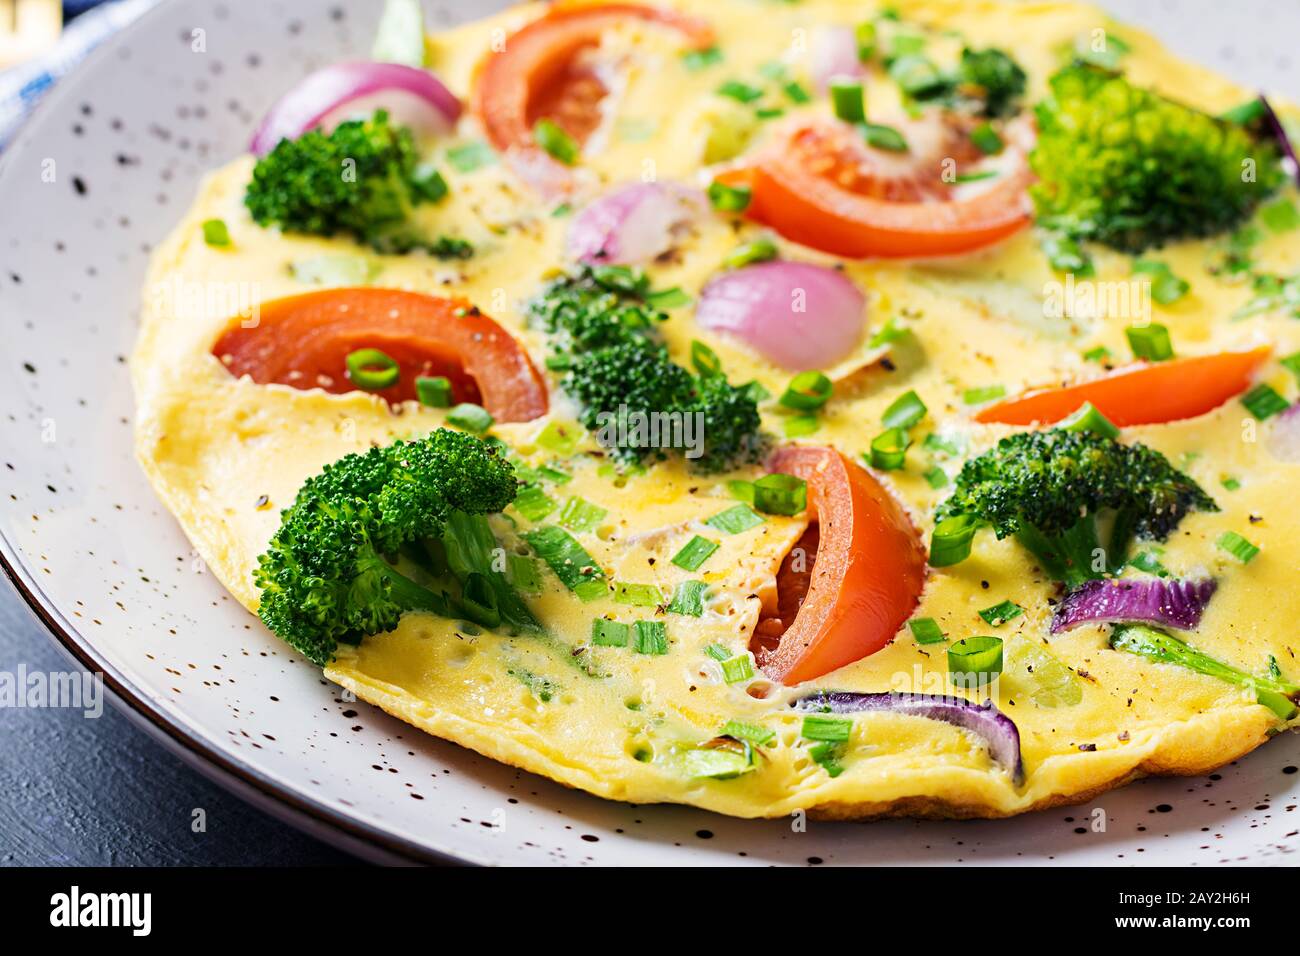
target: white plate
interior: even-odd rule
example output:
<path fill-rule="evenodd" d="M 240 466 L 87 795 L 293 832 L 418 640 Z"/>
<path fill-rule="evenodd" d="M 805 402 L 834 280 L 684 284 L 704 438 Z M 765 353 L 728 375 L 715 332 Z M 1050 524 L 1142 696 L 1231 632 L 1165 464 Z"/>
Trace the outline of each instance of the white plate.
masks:
<path fill-rule="evenodd" d="M 0 161 L 0 548 L 5 569 L 65 649 L 105 677 L 128 711 L 222 781 L 297 823 L 371 856 L 501 863 L 697 864 L 708 863 L 1073 863 L 1086 864 L 1280 862 L 1294 842 L 1300 799 L 1300 738 L 1289 734 L 1211 778 L 1143 781 L 1082 806 L 1003 821 L 848 824 L 740 821 L 679 807 L 637 807 L 597 800 L 428 737 L 364 705 L 348 702 L 311 667 L 294 657 L 200 568 L 178 526 L 156 500 L 131 456 L 131 392 L 124 360 L 135 334 L 139 292 L 149 252 L 187 208 L 201 173 L 240 152 L 263 108 L 305 71 L 368 50 L 378 2 L 172 0 L 107 43 L 48 99 Z M 1300 24 L 1300 10 L 1268 4 L 1268 23 L 1192 2 L 1128 4 L 1166 27 L 1176 46 L 1254 82 L 1285 80 L 1283 58 Z M 503 3 L 425 1 L 436 27 L 486 13 Z M 203 30 L 207 52 L 193 52 L 194 30 Z"/>

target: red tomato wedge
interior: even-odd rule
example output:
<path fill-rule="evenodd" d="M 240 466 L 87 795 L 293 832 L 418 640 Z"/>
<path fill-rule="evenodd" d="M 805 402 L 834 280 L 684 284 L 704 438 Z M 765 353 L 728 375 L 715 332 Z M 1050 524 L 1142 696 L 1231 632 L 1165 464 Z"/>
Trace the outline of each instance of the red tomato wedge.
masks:
<path fill-rule="evenodd" d="M 872 475 L 833 449 L 801 446 L 779 450 L 768 463 L 771 471 L 797 476 L 807 481 L 809 517 L 816 522 L 796 547 L 807 548 L 811 569 L 801 572 L 788 557 L 778 579 L 778 601 L 782 618 L 794 614 L 790 622 L 770 618 L 759 623 L 753 643 L 759 664 L 768 676 L 789 685 L 808 681 L 874 653 L 886 645 L 915 610 L 926 579 L 926 550 L 904 509 Z M 787 622 L 774 649 L 769 644 Z"/>
<path fill-rule="evenodd" d="M 632 18 L 662 24 L 680 31 L 692 48 L 711 46 L 714 35 L 706 23 L 673 11 L 632 3 L 567 3 L 555 3 L 540 17 L 507 37 L 501 50 L 489 54 L 479 68 L 473 104 L 491 143 L 500 151 L 514 148 L 534 150 L 533 125 L 542 116 L 554 121 L 578 142 L 582 142 L 600 122 L 599 103 L 607 91 L 592 71 L 579 64 L 577 54 L 599 43 L 604 32 Z"/>
<path fill-rule="evenodd" d="M 1231 352 L 1125 367 L 1100 378 L 1063 387 L 1032 390 L 984 408 L 974 416 L 977 422 L 1017 425 L 1048 424 L 1062 420 L 1088 401 L 1118 427 L 1163 423 L 1191 418 L 1207 413 L 1248 388 L 1257 369 L 1271 353 L 1267 346 L 1248 351 Z"/>
<path fill-rule="evenodd" d="M 752 164 L 726 171 L 717 178 L 729 186 L 748 185 L 753 195 L 746 214 L 791 240 L 828 253 L 853 258 L 883 257 L 920 258 L 966 253 L 1001 240 L 1025 226 L 1031 220 L 1026 190 L 1033 176 L 1024 162 L 999 175 L 987 188 L 961 198 L 948 187 L 939 190 L 938 172 L 925 172 L 929 187 L 916 170 L 909 176 L 897 175 L 898 160 L 867 149 L 851 141 L 852 130 L 803 125 L 784 135 L 775 147 L 761 151 Z M 875 152 L 883 175 L 874 175 L 870 167 Z"/>
<path fill-rule="evenodd" d="M 480 404 L 500 422 L 526 422 L 547 413 L 548 398 L 544 380 L 514 337 L 468 302 L 391 289 L 360 287 L 323 290 L 261 303 L 258 323 L 249 329 L 234 323 L 213 346 L 212 352 L 236 378 L 246 375 L 259 384 L 278 383 L 302 389 L 320 388 L 336 394 L 358 390 L 347 374 L 346 357 L 357 349 L 377 348 L 399 364 L 399 380 L 394 386 L 373 392 L 394 403 L 416 398 L 415 379 L 419 376 L 444 376 L 450 380 L 453 401 Z"/>

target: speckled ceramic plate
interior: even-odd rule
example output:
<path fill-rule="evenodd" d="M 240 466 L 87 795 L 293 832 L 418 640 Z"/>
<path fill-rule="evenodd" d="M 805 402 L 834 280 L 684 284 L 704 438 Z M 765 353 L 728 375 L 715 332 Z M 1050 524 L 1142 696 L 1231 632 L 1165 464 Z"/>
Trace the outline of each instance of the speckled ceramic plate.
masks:
<path fill-rule="evenodd" d="M 246 796 L 349 848 L 375 857 L 496 863 L 1078 863 L 1082 864 L 1282 862 L 1300 824 L 1300 737 L 1286 735 L 1209 778 L 1141 781 L 1087 804 L 1003 821 L 844 824 L 733 820 L 682 807 L 641 807 L 605 802 L 478 757 L 351 701 L 290 653 L 205 574 L 175 522 L 156 500 L 130 453 L 131 393 L 124 359 L 135 334 L 139 288 L 150 251 L 188 206 L 200 174 L 241 151 L 260 112 L 305 71 L 368 49 L 379 3 L 356 0 L 170 0 L 105 45 L 50 97 L 0 160 L 0 550 L 6 571 L 60 643 L 84 665 L 101 671 L 124 707 L 204 768 Z M 1287 61 L 1300 10 L 1260 0 L 1228 6 L 1208 0 L 1114 0 L 1108 6 L 1163 35 L 1182 53 L 1300 99 L 1300 79 Z M 490 12 L 501 0 L 425 0 L 435 26 Z M 194 52 L 194 30 L 204 30 L 206 52 Z"/>

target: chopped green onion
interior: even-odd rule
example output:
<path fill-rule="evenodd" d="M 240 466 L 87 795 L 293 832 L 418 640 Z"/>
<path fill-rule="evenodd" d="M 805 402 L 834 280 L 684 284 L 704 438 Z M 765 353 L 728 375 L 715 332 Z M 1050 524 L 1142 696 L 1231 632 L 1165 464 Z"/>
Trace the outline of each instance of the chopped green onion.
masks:
<path fill-rule="evenodd" d="M 692 302 L 691 297 L 679 287 L 672 287 L 667 289 L 650 292 L 646 297 L 646 302 L 657 309 L 668 310 L 684 307 Z"/>
<path fill-rule="evenodd" d="M 494 420 L 492 415 L 479 405 L 468 403 L 462 403 L 457 405 L 449 411 L 446 417 L 447 422 L 465 430 L 478 434 L 485 432 L 490 428 Z"/>
<path fill-rule="evenodd" d="M 1216 541 L 1217 546 L 1231 554 L 1244 564 L 1248 563 L 1259 553 L 1260 548 L 1252 543 L 1247 539 L 1233 531 L 1226 531 Z"/>
<path fill-rule="evenodd" d="M 672 563 L 688 571 L 695 572 L 720 547 L 718 543 L 696 535 L 671 559 Z"/>
<path fill-rule="evenodd" d="M 889 75 L 898 84 L 905 94 L 912 97 L 922 96 L 944 84 L 944 78 L 934 63 L 927 58 L 911 51 L 915 41 L 920 38 L 896 37 L 894 50 L 897 57 L 890 66 Z M 909 51 L 903 55 L 899 55 L 900 48 Z"/>
<path fill-rule="evenodd" d="M 444 408 L 451 406 L 452 394 L 450 381 L 444 376 L 418 376 L 415 381 L 417 395 L 421 405 Z"/>
<path fill-rule="evenodd" d="M 973 144 L 983 153 L 987 155 L 996 155 L 1002 152 L 1005 144 L 1002 138 L 988 122 L 984 122 L 971 131 L 970 137 Z"/>
<path fill-rule="evenodd" d="M 927 412 L 927 407 L 914 390 L 909 390 L 896 399 L 885 411 L 882 417 L 882 423 L 888 428 L 910 428 L 922 420 Z"/>
<path fill-rule="evenodd" d="M 509 583 L 521 591 L 528 593 L 539 593 L 542 589 L 540 574 L 536 560 L 524 555 L 508 554 L 506 576 Z"/>
<path fill-rule="evenodd" d="M 486 142 L 476 140 L 448 148 L 446 155 L 447 163 L 455 170 L 460 173 L 468 173 L 493 164 L 497 162 L 497 154 Z"/>
<path fill-rule="evenodd" d="M 982 404 L 1002 398 L 1005 394 L 1005 387 L 1001 385 L 986 386 L 968 389 L 963 392 L 963 400 L 965 404 L 970 405 Z"/>
<path fill-rule="evenodd" d="M 627 624 L 598 617 L 593 619 L 591 629 L 591 641 L 594 646 L 627 647 L 631 628 Z"/>
<path fill-rule="evenodd" d="M 560 162 L 566 165 L 573 165 L 579 157 L 579 146 L 573 138 L 551 119 L 541 118 L 536 121 L 533 128 L 534 140 L 544 151 Z"/>
<path fill-rule="evenodd" d="M 581 440 L 583 431 L 577 424 L 552 421 L 547 424 L 535 439 L 537 445 L 560 456 L 568 456 L 573 454 Z"/>
<path fill-rule="evenodd" d="M 820 421 L 815 414 L 805 414 L 786 417 L 783 424 L 783 430 L 786 437 L 791 438 L 805 437 L 816 432 L 820 426 Z"/>
<path fill-rule="evenodd" d="M 717 90 L 718 95 L 730 98 L 742 103 L 747 104 L 759 99 L 763 96 L 763 89 L 737 80 L 730 80 L 723 83 Z"/>
<path fill-rule="evenodd" d="M 567 499 L 558 517 L 559 524 L 571 531 L 578 532 L 590 531 L 596 529 L 607 515 L 608 510 L 576 496 Z"/>
<path fill-rule="evenodd" d="M 691 72 L 697 72 L 723 61 L 724 57 L 720 49 L 715 45 L 704 49 L 688 50 L 681 55 L 682 64 Z"/>
<path fill-rule="evenodd" d="M 776 258 L 778 254 L 777 245 L 768 237 L 759 237 L 734 249 L 723 258 L 723 267 L 731 269 L 738 269 L 750 264 L 772 260 Z"/>
<path fill-rule="evenodd" d="M 1287 409 L 1290 405 L 1279 393 L 1266 383 L 1261 383 L 1246 393 L 1240 400 L 1254 418 L 1262 421 Z"/>
<path fill-rule="evenodd" d="M 855 29 L 855 38 L 857 45 L 858 58 L 860 62 L 867 63 L 872 59 L 875 53 L 877 40 L 877 32 L 875 22 L 867 21 L 858 25 Z"/>
<path fill-rule="evenodd" d="M 1280 359 L 1280 364 L 1294 375 L 1300 381 L 1300 352 L 1295 352 Z"/>
<path fill-rule="evenodd" d="M 876 148 L 894 152 L 908 152 L 908 145 L 906 140 L 896 128 L 886 125 L 870 123 L 862 123 L 859 127 L 867 145 Z"/>
<path fill-rule="evenodd" d="M 1130 566 L 1147 573 L 1162 577 L 1169 577 L 1170 573 L 1160 561 L 1157 553 L 1154 549 L 1140 552 L 1127 562 Z"/>
<path fill-rule="evenodd" d="M 937 453 L 956 457 L 960 452 L 960 448 L 953 442 L 943 438 L 936 433 L 929 433 L 922 442 L 922 447 L 928 452 L 933 454 Z"/>
<path fill-rule="evenodd" d="M 1004 600 L 998 604 L 979 611 L 979 616 L 991 626 L 997 627 L 1022 615 L 1024 609 L 1010 600 Z"/>
<path fill-rule="evenodd" d="M 1082 354 L 1083 359 L 1090 362 L 1101 363 L 1110 358 L 1112 354 L 1109 349 L 1104 346 L 1098 346 L 1087 351 Z"/>
<path fill-rule="evenodd" d="M 231 240 L 227 226 L 223 219 L 216 218 L 204 220 L 201 227 L 205 243 L 209 246 L 216 247 L 227 247 L 231 245 Z"/>
<path fill-rule="evenodd" d="M 813 761 L 824 769 L 831 778 L 836 778 L 845 770 L 838 760 L 841 755 L 841 748 L 839 744 L 834 742 L 822 742 L 816 744 L 808 749 L 809 756 Z"/>
<path fill-rule="evenodd" d="M 1221 479 L 1221 484 L 1226 490 L 1233 491 L 1239 490 L 1241 487 L 1241 483 L 1236 477 L 1230 476 L 1223 476 Z"/>
<path fill-rule="evenodd" d="M 925 645 L 944 641 L 944 635 L 940 627 L 933 618 L 926 617 L 915 619 L 909 622 L 909 627 L 917 643 Z"/>
<path fill-rule="evenodd" d="M 859 81 L 843 77 L 836 77 L 831 79 L 828 87 L 834 113 L 838 119 L 851 123 L 865 122 L 864 93 L 863 84 Z"/>
<path fill-rule="evenodd" d="M 721 748 L 698 748 L 685 751 L 681 757 L 683 768 L 688 776 L 696 778 L 725 779 L 733 778 L 753 770 L 755 766 L 751 758 L 744 754 Z"/>
<path fill-rule="evenodd" d="M 705 654 L 715 661 L 720 662 L 729 659 L 733 656 L 731 651 L 723 645 L 719 643 L 711 643 L 704 648 Z"/>
<path fill-rule="evenodd" d="M 584 602 L 592 600 L 606 593 L 607 589 L 604 572 L 580 543 L 559 526 L 550 525 L 524 534 L 524 538 L 542 560 L 546 562 L 563 584 Z"/>
<path fill-rule="evenodd" d="M 949 646 L 947 656 L 950 680 L 957 686 L 968 686 L 986 683 L 1001 674 L 1003 667 L 1003 642 L 1000 638 L 989 636 L 975 636 L 958 641 Z"/>
<path fill-rule="evenodd" d="M 939 489 L 947 486 L 949 480 L 945 471 L 938 464 L 927 469 L 923 474 L 923 476 L 932 489 Z"/>
<path fill-rule="evenodd" d="M 1136 358 L 1151 361 L 1162 361 L 1171 359 L 1174 355 L 1168 328 L 1158 322 L 1143 326 L 1129 326 L 1124 330 L 1132 352 Z"/>
<path fill-rule="evenodd" d="M 831 397 L 833 390 L 833 383 L 826 375 L 819 371 L 805 371 L 794 377 L 778 401 L 782 405 L 796 410 L 810 412 L 821 408 Z"/>
<path fill-rule="evenodd" d="M 1291 231 L 1300 226 L 1300 213 L 1289 199 L 1282 197 L 1273 202 L 1260 206 L 1259 217 L 1270 230 L 1275 233 L 1282 233 Z"/>
<path fill-rule="evenodd" d="M 663 594 L 658 586 L 654 585 L 615 581 L 613 585 L 614 589 L 614 601 L 618 603 L 644 607 L 657 607 L 663 600 Z"/>
<path fill-rule="evenodd" d="M 783 89 L 786 96 L 793 102 L 797 104 L 805 104 L 811 101 L 811 97 L 807 90 L 797 81 L 790 81 L 784 84 Z"/>
<path fill-rule="evenodd" d="M 1161 305 L 1169 305 L 1181 298 L 1190 288 L 1190 284 L 1174 274 L 1166 263 L 1149 259 L 1139 259 L 1132 264 L 1133 273 L 1151 276 L 1152 298 Z"/>
<path fill-rule="evenodd" d="M 543 465 L 536 470 L 539 476 L 557 485 L 562 485 L 567 483 L 572 480 L 572 476 L 563 471 L 550 466 Z"/>
<path fill-rule="evenodd" d="M 691 344 L 691 361 L 698 374 L 705 376 L 721 375 L 723 370 L 720 358 L 712 348 L 697 340 L 693 340 Z"/>
<path fill-rule="evenodd" d="M 729 480 L 726 484 L 729 494 L 736 499 L 752 505 L 755 497 L 753 482 L 738 480 Z"/>
<path fill-rule="evenodd" d="M 1090 402 L 1085 402 L 1077 411 L 1059 423 L 1057 427 L 1066 431 L 1090 432 L 1112 439 L 1118 438 L 1120 434 L 1120 429 L 1111 422 Z"/>
<path fill-rule="evenodd" d="M 724 212 L 743 212 L 750 204 L 752 197 L 752 189 L 746 185 L 730 186 L 715 179 L 708 187 L 707 194 L 714 209 Z"/>
<path fill-rule="evenodd" d="M 909 329 L 899 325 L 892 316 L 872 336 L 868 343 L 869 348 L 876 348 L 899 341 L 909 334 Z"/>
<path fill-rule="evenodd" d="M 765 120 L 777 118 L 785 115 L 785 110 L 778 107 L 760 107 L 755 110 L 755 116 L 760 119 Z"/>
<path fill-rule="evenodd" d="M 776 514 L 790 516 L 803 512 L 807 506 L 807 488 L 805 480 L 791 475 L 776 473 L 765 476 L 754 482 L 754 506 L 757 511 L 767 514 Z"/>
<path fill-rule="evenodd" d="M 633 648 L 636 653 L 652 655 L 664 655 L 668 653 L 668 644 L 665 623 L 656 621 L 636 621 L 633 626 Z"/>
<path fill-rule="evenodd" d="M 1228 122 L 1240 125 L 1247 125 L 1263 118 L 1267 114 L 1264 105 L 1262 98 L 1257 97 L 1232 108 L 1221 114 L 1220 118 Z"/>
<path fill-rule="evenodd" d="M 445 179 L 439 171 L 430 167 L 422 167 L 417 173 L 417 177 L 413 181 L 414 187 L 420 198 L 426 201 L 436 203 L 443 199 L 449 193 L 449 187 Z M 453 245 L 447 245 L 446 252 L 454 254 L 459 254 L 452 251 L 456 248 L 455 243 L 464 241 L 447 239 L 444 236 L 444 241 Z"/>
<path fill-rule="evenodd" d="M 956 176 L 954 182 L 958 184 L 963 184 L 988 180 L 994 178 L 1001 174 L 995 170 L 985 170 L 971 173 L 961 173 Z"/>
<path fill-rule="evenodd" d="M 764 523 L 764 519 L 756 513 L 747 505 L 742 503 L 733 506 L 707 519 L 706 524 L 726 534 L 736 534 L 745 532 Z"/>
<path fill-rule="evenodd" d="M 777 735 L 775 730 L 761 726 L 735 720 L 728 720 L 719 731 L 719 736 L 727 736 L 759 746 L 765 745 L 775 739 Z"/>
<path fill-rule="evenodd" d="M 670 613 L 696 617 L 702 616 L 704 607 L 704 598 L 707 592 L 707 586 L 704 581 L 692 580 L 687 580 L 679 583 L 674 591 L 671 601 L 666 609 Z"/>
<path fill-rule="evenodd" d="M 844 742 L 850 739 L 853 723 L 850 718 L 838 715 L 816 714 L 804 715 L 801 727 L 801 736 L 807 740 L 829 742 Z"/>
<path fill-rule="evenodd" d="M 939 522 L 932 533 L 929 563 L 932 567 L 944 567 L 959 563 L 969 556 L 974 535 L 979 526 L 978 519 L 968 515 L 956 515 Z"/>
<path fill-rule="evenodd" d="M 290 263 L 289 271 L 296 280 L 309 284 L 331 286 L 351 286 L 368 284 L 383 268 L 364 255 L 338 254 L 307 257 Z"/>
<path fill-rule="evenodd" d="M 1091 260 L 1078 241 L 1071 237 L 1057 234 L 1049 234 L 1043 242 L 1043 250 L 1051 266 L 1055 271 L 1085 277 L 1093 275 L 1094 268 Z"/>
<path fill-rule="evenodd" d="M 870 454 L 868 460 L 871 466 L 881 470 L 896 470 L 904 467 L 906 451 L 911 444 L 910 435 L 902 428 L 890 428 L 875 437 L 870 444 Z"/>
<path fill-rule="evenodd" d="M 381 390 L 397 384 L 400 376 L 400 368 L 397 362 L 381 350 L 372 348 L 365 348 L 348 353 L 345 361 L 349 379 L 359 388 L 371 391 Z"/>
<path fill-rule="evenodd" d="M 520 489 L 513 503 L 515 508 L 529 521 L 538 521 L 553 512 L 558 504 L 551 498 L 537 484 L 527 484 Z"/>
<path fill-rule="evenodd" d="M 725 683 L 731 684 L 749 680 L 753 678 L 754 672 L 752 665 L 752 660 L 749 654 L 741 654 L 719 663 Z"/>

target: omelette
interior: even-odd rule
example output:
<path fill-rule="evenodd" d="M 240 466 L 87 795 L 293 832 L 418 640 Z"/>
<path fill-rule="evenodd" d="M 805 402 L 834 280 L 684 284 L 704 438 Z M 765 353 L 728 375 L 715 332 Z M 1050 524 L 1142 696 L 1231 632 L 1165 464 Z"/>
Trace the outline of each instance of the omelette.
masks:
<path fill-rule="evenodd" d="M 1299 519 L 1292 509 L 1300 470 L 1296 170 L 1287 135 L 1293 111 L 1186 61 L 1091 6 L 1063 2 L 682 0 L 529 4 L 442 33 L 425 34 L 417 4 L 393 0 L 371 53 L 306 78 L 269 113 L 248 152 L 206 177 L 190 210 L 153 257 L 132 364 L 136 451 L 149 480 L 225 588 L 334 682 L 425 732 L 606 799 L 689 804 L 740 817 L 999 817 L 1082 800 L 1146 774 L 1203 774 L 1296 724 Z"/>

